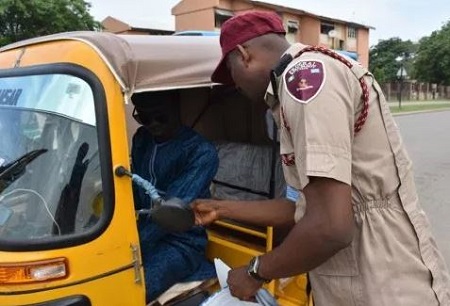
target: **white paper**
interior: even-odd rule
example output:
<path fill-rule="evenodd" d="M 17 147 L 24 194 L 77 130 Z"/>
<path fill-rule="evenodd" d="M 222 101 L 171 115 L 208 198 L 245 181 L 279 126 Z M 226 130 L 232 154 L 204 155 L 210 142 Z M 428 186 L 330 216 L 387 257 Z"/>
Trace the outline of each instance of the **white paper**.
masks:
<path fill-rule="evenodd" d="M 221 290 L 212 296 L 201 305 L 204 306 L 257 306 L 261 304 L 250 302 L 241 301 L 233 296 L 232 297 L 228 288 L 226 288 Z"/>
<path fill-rule="evenodd" d="M 228 272 L 232 269 L 220 259 L 219 258 L 215 258 L 214 261 L 216 272 L 221 289 L 223 289 L 227 287 L 228 286 L 227 284 Z"/>
<path fill-rule="evenodd" d="M 267 306 L 278 305 L 277 301 L 271 295 L 267 290 L 263 289 L 257 291 L 256 298 L 260 303 L 245 302 L 238 299 L 232 296 L 228 288 L 227 280 L 228 276 L 228 272 L 232 269 L 220 259 L 215 257 L 214 261 L 216 272 L 220 286 L 222 290 L 215 294 L 210 298 L 202 305 L 206 305 L 211 306 L 215 305 L 219 306 L 236 305 L 248 306 L 253 305 L 263 305 Z"/>

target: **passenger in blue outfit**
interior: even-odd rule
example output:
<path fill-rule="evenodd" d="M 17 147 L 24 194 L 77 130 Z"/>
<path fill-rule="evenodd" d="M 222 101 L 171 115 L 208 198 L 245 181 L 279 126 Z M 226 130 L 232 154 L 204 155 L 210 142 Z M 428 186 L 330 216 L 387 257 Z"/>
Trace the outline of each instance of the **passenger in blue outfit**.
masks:
<path fill-rule="evenodd" d="M 175 91 L 160 92 L 135 94 L 132 98 L 135 108 L 132 114 L 136 121 L 142 125 L 134 135 L 132 147 L 132 162 L 133 172 L 150 181 L 156 188 L 161 196 L 167 200 L 173 197 L 179 198 L 187 205 L 197 198 L 210 198 L 209 186 L 217 171 L 218 165 L 218 157 L 215 147 L 209 142 L 191 129 L 181 124 L 179 109 L 179 94 Z M 138 219 L 138 226 L 144 269 L 146 285 L 146 296 L 147 302 L 152 301 L 175 283 L 187 281 L 202 280 L 215 277 L 214 266 L 206 260 L 205 251 L 207 240 L 205 229 L 201 227 L 195 227 L 186 232 L 180 233 L 168 233 L 145 216 Z M 135 209 L 150 208 L 151 200 L 144 190 L 134 186 Z"/>

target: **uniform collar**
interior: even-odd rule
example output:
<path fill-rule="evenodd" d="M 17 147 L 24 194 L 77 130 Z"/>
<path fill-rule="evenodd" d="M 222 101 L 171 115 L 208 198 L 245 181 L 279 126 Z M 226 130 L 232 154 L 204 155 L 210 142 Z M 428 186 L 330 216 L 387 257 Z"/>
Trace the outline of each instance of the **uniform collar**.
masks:
<path fill-rule="evenodd" d="M 297 43 L 292 45 L 285 51 L 281 57 L 279 62 L 275 68 L 270 73 L 276 72 L 274 76 L 271 75 L 271 80 L 275 77 L 277 79 L 275 80 L 278 84 L 279 79 L 291 61 L 294 56 L 304 48 L 308 46 L 300 43 Z M 272 109 L 278 105 L 279 103 L 277 96 L 274 92 L 272 82 L 272 80 L 269 84 L 264 98 L 267 105 Z M 290 58 L 287 56 L 290 55 Z"/>
<path fill-rule="evenodd" d="M 285 54 L 287 53 L 294 57 L 295 55 L 303 49 L 309 46 L 299 43 L 294 43 L 296 44 L 292 44 L 286 51 Z"/>

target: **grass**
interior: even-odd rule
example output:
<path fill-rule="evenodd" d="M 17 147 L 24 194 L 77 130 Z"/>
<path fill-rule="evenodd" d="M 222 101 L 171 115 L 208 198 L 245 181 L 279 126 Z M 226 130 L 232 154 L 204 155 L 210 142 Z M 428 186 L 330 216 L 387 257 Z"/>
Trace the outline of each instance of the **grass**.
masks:
<path fill-rule="evenodd" d="M 394 106 L 390 106 L 390 109 L 392 113 L 412 112 L 419 111 L 435 110 L 442 109 L 450 109 L 450 102 L 446 103 L 438 104 L 428 104 L 430 105 L 424 104 L 417 104 L 419 105 L 410 104 L 402 105 L 401 109 L 397 106 L 399 105 Z"/>

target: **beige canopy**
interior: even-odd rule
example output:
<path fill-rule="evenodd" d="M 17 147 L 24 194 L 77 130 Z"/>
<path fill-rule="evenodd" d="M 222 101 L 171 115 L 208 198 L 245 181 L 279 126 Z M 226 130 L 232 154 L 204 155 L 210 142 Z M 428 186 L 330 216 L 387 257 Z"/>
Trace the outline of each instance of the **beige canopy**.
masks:
<path fill-rule="evenodd" d="M 161 36 L 139 35 L 119 35 L 103 32 L 69 32 L 31 39 L 16 43 L 0 48 L 0 52 L 42 42 L 64 40 L 75 40 L 82 41 L 93 47 L 108 65 L 122 87 L 124 91 L 128 93 L 166 89 L 200 87 L 212 85 L 210 77 L 221 56 L 219 41 L 218 37 L 188 36 Z"/>
<path fill-rule="evenodd" d="M 109 66 L 112 72 L 120 83 L 125 94 L 124 101 L 128 102 L 133 93 L 162 90 L 177 89 L 186 89 L 180 91 L 181 113 L 183 123 L 188 126 L 192 126 L 208 139 L 260 144 L 266 144 L 270 143 L 267 136 L 265 118 L 266 106 L 262 103 L 251 103 L 236 91 L 229 87 L 216 86 L 211 82 L 210 77 L 221 57 L 220 45 L 218 37 L 194 36 L 160 36 L 138 35 L 118 35 L 100 32 L 70 32 L 32 39 L 9 45 L 0 49 L 0 52 L 31 45 L 51 41 L 75 40 L 84 42 L 94 48 Z M 138 125 L 132 117 L 133 105 L 125 102 L 128 135 L 130 140 Z"/>

